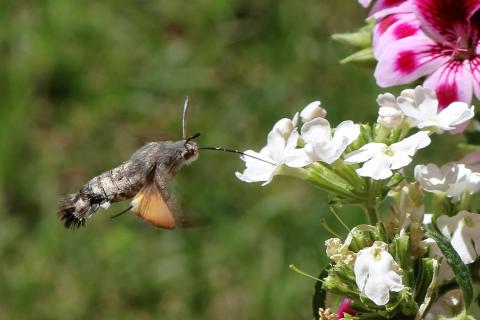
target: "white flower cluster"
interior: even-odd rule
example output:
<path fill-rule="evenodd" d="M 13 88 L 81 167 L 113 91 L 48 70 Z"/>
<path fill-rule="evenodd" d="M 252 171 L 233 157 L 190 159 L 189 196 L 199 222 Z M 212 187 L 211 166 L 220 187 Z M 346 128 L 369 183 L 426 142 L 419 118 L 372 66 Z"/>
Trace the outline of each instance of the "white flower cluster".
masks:
<path fill-rule="evenodd" d="M 267 144 L 259 153 L 248 149 L 245 154 L 256 157 L 241 157 L 247 167 L 243 173 L 237 172 L 236 176 L 241 180 L 247 182 L 264 182 L 263 185 L 268 184 L 283 165 L 294 168 L 301 168 L 319 160 L 329 164 L 339 159 L 347 147 L 358 137 L 360 130 L 359 126 L 351 121 L 344 121 L 335 129 L 333 135 L 329 122 L 324 118 L 326 111 L 321 106 L 320 101 L 315 101 L 306 106 L 300 113 L 300 117 L 303 123 L 299 134 L 297 129 L 298 113 L 291 119 L 282 119 L 278 121 L 268 135 Z M 304 145 L 299 148 L 299 143 Z M 264 160 L 260 162 L 257 158 Z"/>
<path fill-rule="evenodd" d="M 467 122 L 474 114 L 474 107 L 462 102 L 453 102 L 444 109 L 439 111 L 439 103 L 434 90 L 429 89 L 418 85 L 415 89 L 409 89 L 402 91 L 400 96 L 396 98 L 390 93 L 383 94 L 378 96 L 377 101 L 380 107 L 378 114 L 379 114 L 377 122 L 382 125 L 389 128 L 401 126 L 405 120 L 410 127 L 415 127 L 421 129 L 430 129 L 439 133 L 454 130 L 457 126 Z"/>
<path fill-rule="evenodd" d="M 398 98 L 389 93 L 379 95 L 377 101 L 380 106 L 378 121 L 379 125 L 387 130 L 398 130 L 400 139 L 386 140 L 382 139 L 367 143 L 356 150 L 344 155 L 345 150 L 360 136 L 360 126 L 349 120 L 341 122 L 335 129 L 331 128 L 329 121 L 325 119 L 326 111 L 321 106 L 320 100 L 313 102 L 308 105 L 291 119 L 284 118 L 278 121 L 268 135 L 267 145 L 258 152 L 246 150 L 247 157 L 241 157 L 247 166 L 243 173 L 236 172 L 238 178 L 246 182 L 263 182 L 264 186 L 271 181 L 274 175 L 278 174 L 284 166 L 292 168 L 302 168 L 316 162 L 331 164 L 343 157 L 347 164 L 363 164 L 360 168 L 356 168 L 357 174 L 364 177 L 369 177 L 375 180 L 387 179 L 393 175 L 393 170 L 398 170 L 408 165 L 417 151 L 428 146 L 431 142 L 429 135 L 433 132 L 440 133 L 453 130 L 473 117 L 475 109 L 462 102 L 455 102 L 439 112 L 438 108 L 438 100 L 434 91 L 420 86 L 414 89 L 404 90 Z M 409 130 L 415 127 L 422 130 L 405 138 Z M 303 124 L 299 131 L 297 127 L 299 117 Z"/>
<path fill-rule="evenodd" d="M 340 220 L 350 231 L 345 241 L 324 220 L 322 225 L 336 237 L 325 242 L 327 256 L 331 261 L 328 276 L 322 279 L 324 290 L 346 296 L 372 313 L 382 310 L 389 318 L 402 313 L 424 319 L 431 300 L 436 300 L 435 288 L 458 277 L 458 265 L 465 268 L 459 260 L 454 266 L 451 259 L 445 259 L 455 250 L 465 265 L 475 263 L 480 256 L 480 215 L 474 212 L 472 196 L 480 190 L 480 152 L 464 158 L 464 163 L 449 163 L 441 167 L 431 164 L 415 166 L 415 182 L 408 182 L 406 175 L 394 173 L 410 164 L 417 151 L 431 144 L 431 134 L 457 130 L 474 116 L 474 107 L 462 102 L 453 102 L 441 111 L 434 91 L 420 86 L 414 89 L 403 90 L 398 98 L 389 93 L 378 95 L 377 102 L 380 106 L 376 125 L 356 124 L 349 120 L 343 122 L 332 128 L 319 101 L 312 102 L 292 118 L 279 120 L 268 134 L 266 146 L 257 152 L 248 149 L 242 157 L 246 166 L 245 171 L 235 173 L 241 181 L 269 183 L 275 175 L 293 175 L 312 183 L 328 192 L 334 205 L 359 205 L 364 207 L 369 224 L 358 225 L 351 229 Z M 391 216 L 382 220 L 377 209 L 387 194 L 395 201 L 390 207 Z M 411 297 L 415 289 L 425 295 L 420 297 L 426 304 L 420 304 Z M 432 213 L 425 213 L 425 207 L 432 208 Z M 425 197 L 425 192 L 433 193 L 433 197 Z M 429 207 L 426 201 L 433 201 Z"/>
<path fill-rule="evenodd" d="M 480 191 L 480 173 L 474 172 L 461 163 L 448 163 L 440 168 L 434 164 L 418 165 L 415 168 L 415 178 L 421 185 L 424 190 L 430 192 L 441 192 L 452 198 L 456 201 L 459 201 L 464 194 L 471 194 Z"/>
<path fill-rule="evenodd" d="M 429 137 L 430 131 L 440 133 L 453 130 L 459 125 L 465 123 L 474 116 L 474 107 L 462 102 L 454 102 L 438 113 L 439 102 L 434 91 L 418 85 L 415 89 L 404 90 L 398 98 L 389 93 L 378 95 L 377 102 L 380 107 L 377 122 L 387 128 L 400 128 L 405 125 L 409 128 L 416 128 L 429 131 L 421 131 L 401 141 L 388 145 L 374 142 L 365 145 L 360 149 L 344 156 L 346 163 L 364 163 L 363 167 L 356 171 L 359 175 L 379 180 L 392 176 L 392 170 L 399 169 L 409 164 L 417 150 L 424 148 L 429 145 L 431 141 Z"/>

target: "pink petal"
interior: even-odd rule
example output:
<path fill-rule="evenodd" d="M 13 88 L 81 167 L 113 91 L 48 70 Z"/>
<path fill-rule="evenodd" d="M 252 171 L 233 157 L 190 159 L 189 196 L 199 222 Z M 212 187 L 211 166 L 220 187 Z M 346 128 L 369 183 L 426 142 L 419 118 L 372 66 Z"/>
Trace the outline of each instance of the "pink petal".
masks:
<path fill-rule="evenodd" d="M 407 1 L 405 0 L 378 0 L 372 8 L 370 12 L 370 16 L 371 15 L 382 10 L 398 6 Z"/>
<path fill-rule="evenodd" d="M 459 161 L 457 162 L 462 163 L 463 163 L 467 166 L 466 167 L 474 171 L 479 172 L 480 172 L 480 151 L 476 151 L 468 154 L 462 159 Z"/>
<path fill-rule="evenodd" d="M 394 14 L 388 16 L 383 19 L 379 20 L 375 25 L 373 33 L 374 41 L 385 33 L 388 29 L 391 26 L 402 18 L 401 14 L 396 15 Z"/>
<path fill-rule="evenodd" d="M 442 53 L 442 47 L 436 44 L 430 39 L 424 36 L 412 36 L 397 41 L 391 44 L 384 49 L 382 54 L 379 59 L 374 75 L 379 86 L 384 87 L 409 83 L 421 77 L 429 74 L 448 61 L 450 57 Z"/>
<path fill-rule="evenodd" d="M 374 56 L 378 59 L 386 47 L 392 43 L 398 40 L 411 36 L 415 36 L 424 35 L 420 28 L 420 24 L 416 16 L 412 13 L 408 14 L 404 14 L 392 15 L 383 20 L 394 18 L 399 19 L 387 28 L 385 32 L 381 33 L 381 27 L 376 28 L 381 24 L 381 22 L 375 26 L 374 33 Z"/>
<path fill-rule="evenodd" d="M 471 33 L 469 20 L 480 7 L 480 0 L 413 0 L 411 1 L 415 6 L 415 11 L 427 33 L 439 43 L 449 42 L 452 44 L 456 44 L 458 37 L 468 38 Z"/>
<path fill-rule="evenodd" d="M 399 5 L 394 7 L 387 8 L 374 13 L 375 14 L 369 16 L 374 18 L 375 20 L 379 20 L 384 18 L 390 15 L 402 13 L 413 13 L 414 11 L 414 7 L 409 1 L 405 1 Z"/>
<path fill-rule="evenodd" d="M 469 67 L 472 74 L 473 80 L 473 87 L 475 95 L 479 100 L 480 98 L 480 56 L 476 58 L 469 61 Z"/>
<path fill-rule="evenodd" d="M 343 319 L 345 316 L 345 314 L 355 315 L 357 314 L 353 311 L 349 309 L 351 302 L 348 298 L 344 298 L 336 313 L 337 313 L 338 317 L 337 319 Z"/>
<path fill-rule="evenodd" d="M 439 110 L 443 109 L 451 103 L 457 101 L 462 101 L 468 104 L 471 102 L 473 89 L 473 78 L 468 65 L 468 61 L 460 61 L 452 60 L 442 66 L 431 75 L 427 79 L 424 83 L 424 87 L 430 88 L 435 90 L 439 101 Z"/>

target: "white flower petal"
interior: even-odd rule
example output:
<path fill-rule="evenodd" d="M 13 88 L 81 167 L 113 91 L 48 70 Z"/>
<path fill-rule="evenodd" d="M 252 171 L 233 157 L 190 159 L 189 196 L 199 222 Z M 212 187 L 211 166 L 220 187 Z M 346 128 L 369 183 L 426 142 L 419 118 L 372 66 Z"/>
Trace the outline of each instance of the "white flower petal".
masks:
<path fill-rule="evenodd" d="M 325 118 L 327 114 L 326 110 L 325 109 L 321 107 L 321 102 L 319 101 L 314 101 L 309 104 L 300 112 L 300 116 L 303 122 L 305 123 L 312 120 L 316 118 Z"/>
<path fill-rule="evenodd" d="M 273 128 L 273 130 L 277 130 L 285 139 L 289 136 L 294 129 L 295 126 L 292 120 L 287 118 L 283 118 L 278 121 L 275 124 Z"/>
<path fill-rule="evenodd" d="M 446 190 L 447 186 L 445 183 L 445 179 L 444 175 L 436 165 L 431 163 L 426 165 L 419 165 L 415 166 L 414 171 L 414 175 L 416 180 L 421 184 L 422 188 L 428 191 L 442 191 Z"/>
<path fill-rule="evenodd" d="M 478 172 L 473 172 L 469 175 L 468 180 L 468 191 L 471 193 L 475 193 L 479 191 L 480 191 L 480 173 Z"/>
<path fill-rule="evenodd" d="M 286 145 L 286 140 L 283 134 L 279 129 L 274 127 L 269 133 L 267 137 L 267 146 L 270 151 L 271 155 L 271 158 L 276 162 L 281 160 L 283 152 L 284 152 Z"/>
<path fill-rule="evenodd" d="M 356 171 L 360 176 L 369 177 L 375 180 L 382 180 L 391 177 L 393 173 L 390 169 L 390 164 L 389 160 L 387 156 L 383 154 L 380 154 L 369 160 L 365 162 L 362 168 L 357 169 Z"/>
<path fill-rule="evenodd" d="M 478 255 L 474 246 L 469 236 L 468 228 L 466 229 L 465 223 L 459 223 L 451 239 L 452 246 L 461 258 L 463 263 L 468 264 L 472 263 L 477 259 Z"/>
<path fill-rule="evenodd" d="M 285 147 L 284 151 L 286 152 L 289 150 L 296 148 L 296 147 L 298 143 L 299 135 L 297 131 L 295 130 L 293 130 L 287 139 L 285 143 Z"/>
<path fill-rule="evenodd" d="M 437 219 L 437 226 L 444 236 L 451 240 L 452 246 L 466 265 L 474 262 L 480 254 L 480 237 L 477 236 L 480 232 L 480 215 L 478 214 L 465 211 L 461 211 L 457 215 L 450 217 L 443 215 Z"/>
<path fill-rule="evenodd" d="M 376 241 L 371 247 L 364 248 L 358 252 L 354 267 L 354 272 L 357 286 L 361 292 L 378 305 L 386 305 L 389 300 L 389 291 L 401 291 L 404 287 L 400 276 L 398 273 L 400 269 L 398 265 L 390 254 L 385 249 L 389 247 L 385 243 Z"/>
<path fill-rule="evenodd" d="M 351 144 L 353 142 L 357 139 L 360 133 L 360 125 L 356 124 L 349 120 L 340 123 L 336 128 L 332 139 L 332 143 L 335 144 L 339 143 L 342 147 L 339 148 L 343 148 L 343 146 L 341 142 L 340 141 L 346 140 L 347 145 Z"/>
<path fill-rule="evenodd" d="M 316 118 L 307 122 L 302 126 L 301 131 L 301 135 L 305 142 L 310 143 L 328 143 L 331 139 L 331 133 L 330 126 L 329 122 L 325 119 L 321 118 Z"/>
<path fill-rule="evenodd" d="M 397 100 L 399 107 L 403 113 L 408 119 L 410 124 L 414 127 L 419 121 L 419 119 L 424 120 L 422 114 L 416 108 L 413 101 L 404 97 L 398 97 Z"/>
<path fill-rule="evenodd" d="M 453 102 L 440 112 L 436 117 L 436 121 L 439 128 L 443 130 L 453 130 L 456 126 L 465 122 L 473 118 L 474 114 L 474 106 L 469 107 L 469 105 L 463 102 Z"/>
<path fill-rule="evenodd" d="M 408 154 L 409 156 L 413 156 L 417 150 L 423 148 L 427 146 L 432 142 L 427 131 L 420 131 L 406 138 L 399 142 L 393 144 L 389 147 L 396 153 L 399 152 Z"/>
<path fill-rule="evenodd" d="M 385 108 L 392 109 L 399 111 L 399 108 L 396 102 L 396 99 L 394 95 L 390 93 L 385 93 L 377 96 L 377 104 L 381 107 Z"/>
<path fill-rule="evenodd" d="M 277 168 L 276 164 L 270 164 L 260 160 L 251 157 L 245 156 L 240 157 L 245 163 L 246 168 L 243 173 L 237 172 L 235 174 L 237 178 L 245 182 L 260 182 L 265 181 L 269 182 L 273 176 L 274 173 Z M 244 154 L 252 156 L 273 163 L 273 159 L 269 156 L 269 152 L 268 148 L 264 147 L 260 152 L 260 153 L 250 150 L 245 151 Z"/>
<path fill-rule="evenodd" d="M 374 157 L 379 154 L 383 154 L 386 151 L 387 147 L 384 143 L 369 143 L 354 151 L 350 153 L 345 156 L 345 162 L 349 164 L 357 163 L 361 163 L 366 161 Z"/>
<path fill-rule="evenodd" d="M 406 166 L 411 163 L 412 159 L 410 156 L 404 153 L 399 153 L 392 156 L 390 158 L 390 169 L 395 170 L 402 168 Z"/>
<path fill-rule="evenodd" d="M 300 148 L 298 149 L 294 149 L 290 150 L 285 154 L 284 161 L 286 165 L 290 167 L 299 168 L 304 167 L 314 162 L 306 153 L 304 148 Z"/>
<path fill-rule="evenodd" d="M 428 118 L 436 115 L 438 108 L 438 102 L 435 91 L 429 88 L 426 88 L 418 85 L 415 89 L 415 103 L 419 112 L 422 114 L 423 118 Z"/>

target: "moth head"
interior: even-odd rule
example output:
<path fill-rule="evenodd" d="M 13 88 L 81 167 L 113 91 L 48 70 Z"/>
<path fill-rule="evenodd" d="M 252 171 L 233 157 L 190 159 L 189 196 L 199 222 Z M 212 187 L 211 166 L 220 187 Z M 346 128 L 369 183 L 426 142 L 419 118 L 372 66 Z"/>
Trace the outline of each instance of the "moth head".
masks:
<path fill-rule="evenodd" d="M 181 154 L 182 158 L 187 165 L 194 161 L 198 158 L 199 151 L 197 143 L 193 141 L 196 138 L 201 134 L 198 133 L 190 137 L 185 140 L 184 141 L 183 149 Z"/>

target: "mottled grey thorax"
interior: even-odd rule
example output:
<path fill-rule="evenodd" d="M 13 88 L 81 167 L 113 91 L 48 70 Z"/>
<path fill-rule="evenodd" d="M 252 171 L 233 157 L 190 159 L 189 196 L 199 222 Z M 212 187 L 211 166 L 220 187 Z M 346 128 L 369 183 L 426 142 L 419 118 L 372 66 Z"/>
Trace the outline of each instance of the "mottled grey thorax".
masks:
<path fill-rule="evenodd" d="M 85 184 L 80 191 L 81 198 L 89 198 L 91 204 L 104 204 L 104 203 L 121 201 L 132 198 L 144 186 L 146 177 L 150 174 L 159 161 L 164 149 L 170 147 L 172 143 L 166 142 L 152 142 L 148 143 L 136 151 L 129 160 L 116 167 L 101 174 L 95 177 Z"/>

